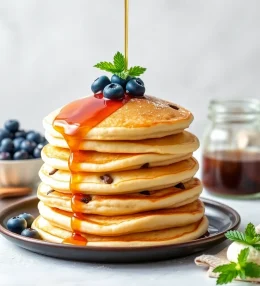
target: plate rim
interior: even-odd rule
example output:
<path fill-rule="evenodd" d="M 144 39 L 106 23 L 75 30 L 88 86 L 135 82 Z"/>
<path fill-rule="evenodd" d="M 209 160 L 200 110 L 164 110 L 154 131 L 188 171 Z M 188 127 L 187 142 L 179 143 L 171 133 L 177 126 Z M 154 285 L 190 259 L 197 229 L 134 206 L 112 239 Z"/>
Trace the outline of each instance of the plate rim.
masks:
<path fill-rule="evenodd" d="M 232 214 L 235 219 L 234 223 L 226 230 L 213 235 L 209 237 L 202 238 L 182 243 L 161 245 L 147 246 L 122 247 L 94 246 L 81 246 L 65 244 L 48 242 L 43 240 L 39 240 L 21 236 L 21 235 L 14 233 L 10 231 L 4 227 L 3 222 L 8 213 L 15 211 L 16 207 L 21 207 L 22 205 L 32 203 L 39 200 L 36 195 L 31 197 L 22 199 L 2 209 L 0 213 L 0 233 L 1 235 L 10 237 L 12 239 L 19 240 L 25 243 L 30 243 L 41 246 L 46 247 L 46 246 L 53 247 L 61 249 L 71 249 L 95 251 L 133 251 L 144 250 L 157 249 L 171 247 L 175 247 L 182 248 L 188 246 L 194 246 L 202 244 L 205 242 L 214 241 L 223 238 L 225 233 L 230 230 L 236 230 L 239 226 L 241 222 L 241 216 L 236 210 L 229 206 L 220 202 L 211 199 L 200 197 L 200 200 L 204 203 L 216 208 L 221 209 L 222 212 L 227 212 Z"/>

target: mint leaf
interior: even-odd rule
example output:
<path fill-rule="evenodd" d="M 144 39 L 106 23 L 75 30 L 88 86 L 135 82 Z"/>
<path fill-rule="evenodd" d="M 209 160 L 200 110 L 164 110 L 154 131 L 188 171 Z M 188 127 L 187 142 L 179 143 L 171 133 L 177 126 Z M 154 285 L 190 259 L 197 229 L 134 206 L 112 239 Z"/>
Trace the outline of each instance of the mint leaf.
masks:
<path fill-rule="evenodd" d="M 114 57 L 114 64 L 115 68 L 119 71 L 124 71 L 126 67 L 126 63 L 125 60 L 124 55 L 119 52 L 117 52 Z"/>
<path fill-rule="evenodd" d="M 112 63 L 108 62 L 99 62 L 101 63 L 97 63 L 97 64 L 93 66 L 95 67 L 105 71 L 115 73 L 113 72 L 118 72 L 118 70 Z"/>
<path fill-rule="evenodd" d="M 146 70 L 147 69 L 139 66 L 133 66 L 135 67 L 131 67 L 129 70 L 129 76 L 135 77 L 133 76 L 139 76 L 145 72 Z"/>
<path fill-rule="evenodd" d="M 245 274 L 247 277 L 258 278 L 260 277 L 260 265 L 250 262 L 248 264 L 247 262 L 244 268 L 245 270 Z"/>
<path fill-rule="evenodd" d="M 245 270 L 244 269 L 240 269 L 242 270 L 238 271 L 238 274 L 242 280 L 245 280 L 246 278 Z"/>
<path fill-rule="evenodd" d="M 125 79 L 127 78 L 129 74 L 128 71 L 123 71 L 121 72 L 117 72 L 114 74 L 120 77 L 120 78 Z"/>
<path fill-rule="evenodd" d="M 245 233 L 245 237 L 248 242 L 248 243 L 253 244 L 258 243 L 260 240 L 260 235 L 256 233 L 255 226 L 251 223 L 249 223 L 246 228 Z"/>
<path fill-rule="evenodd" d="M 257 236 L 256 229 L 255 231 L 255 226 L 251 223 L 249 223 L 246 228 L 245 231 L 245 236 L 248 238 L 253 238 Z"/>
<path fill-rule="evenodd" d="M 228 264 L 221 265 L 217 267 L 213 270 L 214 273 L 225 272 L 236 270 L 236 263 L 232 262 Z"/>
<path fill-rule="evenodd" d="M 260 244 L 253 244 L 252 246 L 256 249 L 260 251 Z"/>
<path fill-rule="evenodd" d="M 244 233 L 237 231 L 229 231 L 225 233 L 226 238 L 228 238 L 230 240 L 243 243 L 246 244 L 247 244 L 247 243 Z"/>
<path fill-rule="evenodd" d="M 249 248 L 244 248 L 246 249 L 241 250 L 238 256 L 238 262 L 240 266 L 241 267 L 242 267 L 246 264 L 249 253 Z"/>
<path fill-rule="evenodd" d="M 221 285 L 229 283 L 233 281 L 233 279 L 234 279 L 238 276 L 238 272 L 237 270 L 233 270 L 229 272 L 224 272 L 220 274 L 217 280 L 217 285 Z"/>

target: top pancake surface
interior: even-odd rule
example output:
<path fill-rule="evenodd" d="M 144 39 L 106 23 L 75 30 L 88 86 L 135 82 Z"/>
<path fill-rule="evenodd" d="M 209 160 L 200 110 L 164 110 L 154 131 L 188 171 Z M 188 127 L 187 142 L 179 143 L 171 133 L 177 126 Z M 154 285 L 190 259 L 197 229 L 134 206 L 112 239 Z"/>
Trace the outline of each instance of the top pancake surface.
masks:
<path fill-rule="evenodd" d="M 178 133 L 189 126 L 193 120 L 193 116 L 189 111 L 178 105 L 150 96 L 146 96 L 141 98 L 131 98 L 127 103 L 90 130 L 82 139 L 99 140 L 137 140 L 151 138 L 156 138 Z M 59 133 L 53 129 L 52 124 L 60 109 L 48 115 L 44 120 L 44 126 L 47 132 L 56 137 L 62 137 Z"/>

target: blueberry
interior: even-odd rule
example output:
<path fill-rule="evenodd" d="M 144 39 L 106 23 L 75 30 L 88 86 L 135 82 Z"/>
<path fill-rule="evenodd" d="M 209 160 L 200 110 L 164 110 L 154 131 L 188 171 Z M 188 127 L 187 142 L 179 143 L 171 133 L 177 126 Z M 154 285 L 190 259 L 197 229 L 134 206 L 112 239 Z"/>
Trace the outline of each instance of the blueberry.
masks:
<path fill-rule="evenodd" d="M 6 130 L 4 129 L 0 129 L 0 141 L 1 141 L 6 138 L 11 138 L 11 134 Z"/>
<path fill-rule="evenodd" d="M 37 145 L 37 148 L 41 150 L 43 149 L 43 147 L 47 144 L 41 143 Z"/>
<path fill-rule="evenodd" d="M 20 146 L 21 144 L 25 139 L 22 137 L 17 137 L 19 138 L 15 138 L 13 141 L 14 148 L 14 152 L 16 152 L 20 150 Z"/>
<path fill-rule="evenodd" d="M 30 133 L 35 132 L 34 130 L 27 130 L 26 133 L 26 135 Z"/>
<path fill-rule="evenodd" d="M 29 153 L 29 154 L 33 152 L 34 148 L 37 146 L 35 142 L 33 141 L 25 140 L 21 142 L 20 149 L 25 151 Z"/>
<path fill-rule="evenodd" d="M 14 145 L 12 139 L 8 138 L 6 138 L 2 140 L 1 143 L 0 148 L 0 152 L 9 152 L 9 153 L 13 152 L 14 148 Z"/>
<path fill-rule="evenodd" d="M 8 220 L 7 222 L 7 226 L 8 230 L 9 230 L 15 233 L 20 234 L 21 234 L 22 231 L 27 228 L 27 223 L 25 219 L 17 216 L 18 217 L 13 217 Z"/>
<path fill-rule="evenodd" d="M 15 137 L 14 133 L 10 133 L 10 139 L 12 139 L 12 141 Z"/>
<path fill-rule="evenodd" d="M 19 127 L 19 122 L 16 120 L 9 120 L 5 122 L 4 125 L 5 129 L 9 131 L 9 132 L 13 132 L 13 133 L 17 131 L 18 131 Z"/>
<path fill-rule="evenodd" d="M 24 229 L 21 233 L 21 235 L 27 237 L 37 239 L 41 239 L 41 238 L 37 230 L 30 228 L 26 228 L 28 229 Z"/>
<path fill-rule="evenodd" d="M 19 215 L 20 218 L 24 218 L 25 219 L 27 223 L 27 227 L 30 228 L 35 218 L 31 214 L 25 213 Z"/>
<path fill-rule="evenodd" d="M 132 78 L 128 76 L 126 79 L 123 79 L 116 75 L 113 75 L 111 79 L 111 83 L 116 83 L 120 85 L 125 89 L 127 82 Z"/>
<path fill-rule="evenodd" d="M 33 157 L 36 158 L 41 158 L 41 149 L 40 149 L 37 147 L 36 147 L 33 152 Z"/>
<path fill-rule="evenodd" d="M 38 143 L 41 143 L 45 145 L 48 144 L 45 142 L 47 142 L 46 138 L 43 136 L 41 136 L 41 141 Z"/>
<path fill-rule="evenodd" d="M 26 132 L 23 130 L 17 130 L 19 131 L 15 132 L 14 136 L 16 137 L 14 138 L 24 138 L 25 140 L 26 136 Z"/>
<path fill-rule="evenodd" d="M 12 158 L 10 153 L 8 152 L 0 152 L 0 160 L 11 160 Z"/>
<path fill-rule="evenodd" d="M 144 87 L 144 83 L 141 78 L 134 78 L 136 77 L 132 78 L 133 79 L 138 79 L 138 80 Z"/>
<path fill-rule="evenodd" d="M 30 141 L 33 141 L 38 144 L 41 142 L 42 138 L 41 134 L 37 132 L 31 132 L 26 135 L 26 139 Z"/>
<path fill-rule="evenodd" d="M 41 151 L 46 144 L 40 143 L 40 145 L 39 143 L 35 149 L 34 149 L 33 153 L 33 157 L 36 158 L 41 158 Z"/>
<path fill-rule="evenodd" d="M 92 84 L 91 86 L 91 90 L 95 93 L 97 93 L 104 90 L 105 87 L 111 83 L 108 77 L 106 76 L 101 76 L 95 80 Z"/>
<path fill-rule="evenodd" d="M 144 84 L 142 80 L 138 78 L 134 78 L 136 79 L 131 79 L 131 80 L 127 82 L 126 86 L 126 90 L 128 94 L 139 96 L 143 96 L 145 92 L 145 89 Z"/>
<path fill-rule="evenodd" d="M 46 144 L 47 146 L 48 142 L 43 136 L 44 140 L 41 141 L 43 142 L 41 142 L 36 146 L 40 149 L 42 149 Z"/>
<path fill-rule="evenodd" d="M 27 152 L 23 150 L 19 151 L 18 151 L 14 153 L 13 158 L 15 160 L 24 160 L 29 159 L 29 155 L 28 152 Z"/>
<path fill-rule="evenodd" d="M 124 91 L 122 86 L 118 84 L 114 83 L 110 83 L 112 84 L 107 85 L 104 90 L 103 93 L 104 97 L 110 99 L 117 99 L 115 100 L 122 99 L 124 96 Z"/>

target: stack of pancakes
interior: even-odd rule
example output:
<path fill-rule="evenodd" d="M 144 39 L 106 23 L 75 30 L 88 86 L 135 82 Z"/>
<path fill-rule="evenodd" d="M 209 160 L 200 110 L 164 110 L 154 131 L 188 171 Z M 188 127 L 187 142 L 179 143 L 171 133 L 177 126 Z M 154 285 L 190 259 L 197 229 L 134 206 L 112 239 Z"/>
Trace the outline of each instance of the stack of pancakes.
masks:
<path fill-rule="evenodd" d="M 69 162 L 72 160 L 68 142 L 52 125 L 60 110 L 56 110 L 44 119 L 44 126 L 49 144 L 45 146 L 42 152 L 42 157 L 45 162 L 39 173 L 42 181 L 38 189 L 39 207 L 40 216 L 35 220 L 33 227 L 38 230 L 43 239 L 50 242 L 67 243 L 92 246 L 140 246 L 163 245 L 190 241 L 200 237 L 207 232 L 208 222 L 204 214 L 204 205 L 199 199 L 202 189 L 201 182 L 194 177 L 198 169 L 198 162 L 191 156 L 199 146 L 198 138 L 184 130 L 192 123 L 193 117 L 189 111 L 175 104 L 149 96 L 141 98 L 132 98 L 125 104 L 86 133 L 77 138 L 79 151 L 73 161 L 73 191 L 71 187 L 71 171 Z"/>

